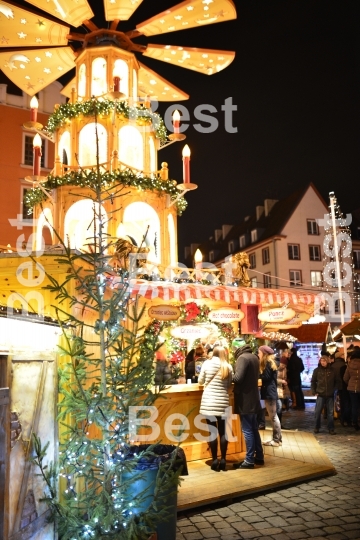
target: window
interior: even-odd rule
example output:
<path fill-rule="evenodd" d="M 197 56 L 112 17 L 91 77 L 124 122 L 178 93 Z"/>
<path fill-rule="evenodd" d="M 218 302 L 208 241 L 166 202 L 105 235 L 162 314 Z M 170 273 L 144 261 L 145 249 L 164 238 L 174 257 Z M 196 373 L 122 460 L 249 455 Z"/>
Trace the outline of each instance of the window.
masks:
<path fill-rule="evenodd" d="M 290 286 L 300 286 L 302 285 L 301 272 L 300 270 L 291 270 L 289 271 L 290 279 Z"/>
<path fill-rule="evenodd" d="M 246 247 L 245 246 L 245 235 L 241 235 L 243 236 L 240 236 L 239 245 L 240 243 L 240 248 Z"/>
<path fill-rule="evenodd" d="M 33 140 L 34 136 L 30 135 L 25 135 L 24 144 L 24 150 L 23 163 L 26 165 L 33 166 Z M 46 142 L 43 138 L 42 140 L 41 157 L 41 168 L 45 168 L 46 166 L 46 162 L 45 158 L 46 154 Z"/>
<path fill-rule="evenodd" d="M 300 260 L 300 248 L 299 244 L 288 244 L 288 256 L 289 260 Z"/>
<path fill-rule="evenodd" d="M 354 267 L 356 269 L 360 269 L 360 250 L 355 250 L 353 251 Z"/>
<path fill-rule="evenodd" d="M 262 261 L 264 265 L 270 263 L 270 255 L 269 248 L 265 248 L 263 249 L 262 250 Z"/>
<path fill-rule="evenodd" d="M 311 286 L 314 287 L 321 287 L 322 285 L 322 275 L 321 271 L 310 271 Z"/>
<path fill-rule="evenodd" d="M 264 288 L 271 288 L 271 277 L 270 273 L 266 273 L 268 274 L 264 274 Z"/>
<path fill-rule="evenodd" d="M 251 281 L 251 287 L 256 288 L 257 286 L 257 277 L 252 277 L 250 281 Z"/>
<path fill-rule="evenodd" d="M 255 229 L 251 231 L 251 242 L 256 242 L 257 240 L 257 230 Z"/>
<path fill-rule="evenodd" d="M 340 314 L 341 312 L 341 306 L 340 301 L 338 298 L 336 301 L 335 299 L 334 309 L 334 313 L 336 314 Z M 342 300 L 343 307 L 343 311 L 345 314 L 345 302 L 346 301 Z"/>
<path fill-rule="evenodd" d="M 230 254 L 234 252 L 234 243 L 233 241 L 229 241 L 228 244 L 228 251 Z"/>
<path fill-rule="evenodd" d="M 312 219 L 308 219 L 307 222 L 307 229 L 308 235 L 319 235 L 319 228 L 317 223 L 316 220 Z"/>
<path fill-rule="evenodd" d="M 210 251 L 209 254 L 209 262 L 214 262 L 215 257 L 214 256 L 214 251 Z"/>
<path fill-rule="evenodd" d="M 31 208 L 26 207 L 24 202 L 24 198 L 27 192 L 31 190 L 32 189 L 28 188 L 22 186 L 21 189 L 21 207 L 20 211 L 22 215 L 22 219 L 25 220 L 31 220 L 31 222 L 27 224 L 32 225 L 33 213 L 33 209 Z"/>
<path fill-rule="evenodd" d="M 320 261 L 321 259 L 321 255 L 320 246 L 314 245 L 310 245 L 309 248 L 309 256 L 311 261 Z"/>
<path fill-rule="evenodd" d="M 256 268 L 256 253 L 251 253 L 249 256 L 250 268 Z"/>

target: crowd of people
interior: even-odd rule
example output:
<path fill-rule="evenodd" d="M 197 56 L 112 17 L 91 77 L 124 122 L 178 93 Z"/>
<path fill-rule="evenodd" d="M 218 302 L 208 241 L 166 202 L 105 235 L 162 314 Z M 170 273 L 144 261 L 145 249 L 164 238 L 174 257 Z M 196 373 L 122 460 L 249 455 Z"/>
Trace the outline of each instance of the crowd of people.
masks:
<path fill-rule="evenodd" d="M 273 349 L 266 345 L 259 346 L 256 354 L 248 343 L 234 350 L 235 364 L 233 368 L 228 361 L 228 351 L 219 344 L 212 349 L 199 346 L 189 352 L 185 362 L 186 379 L 190 382 L 197 382 L 203 386 L 200 413 L 205 416 L 210 432 L 216 431 L 218 436 L 209 443 L 212 457 L 211 469 L 215 471 L 225 470 L 227 446 L 226 427 L 224 416 L 229 403 L 229 393 L 233 383 L 234 403 L 234 412 L 239 415 L 246 448 L 245 460 L 234 464 L 234 469 L 252 469 L 256 465 L 264 465 L 264 446 L 278 447 L 282 445 L 282 410 L 291 408 L 305 411 L 305 402 L 301 382 L 301 374 L 304 370 L 304 364 L 295 347 L 283 349 L 277 358 Z M 316 397 L 314 432 L 319 434 L 322 416 L 326 419 L 328 432 L 334 436 L 334 399 L 337 395 L 337 408 L 341 424 L 359 430 L 360 388 L 360 347 L 348 348 L 346 362 L 343 348 L 331 356 L 323 346 L 318 366 L 313 372 L 311 380 L 311 391 Z M 158 359 L 156 383 L 159 384 L 160 377 L 166 384 L 173 384 L 165 359 Z M 272 439 L 262 442 L 258 429 L 265 429 L 265 410 L 272 425 Z M 259 392 L 259 378 L 261 382 Z"/>

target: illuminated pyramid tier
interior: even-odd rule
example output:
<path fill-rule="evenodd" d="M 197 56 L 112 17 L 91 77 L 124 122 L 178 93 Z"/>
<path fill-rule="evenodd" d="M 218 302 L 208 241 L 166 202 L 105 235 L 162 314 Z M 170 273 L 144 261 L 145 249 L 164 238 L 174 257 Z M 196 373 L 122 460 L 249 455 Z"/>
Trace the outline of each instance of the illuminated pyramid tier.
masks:
<path fill-rule="evenodd" d="M 42 236 L 54 245 L 58 243 L 52 231 L 52 227 L 75 249 L 84 249 L 98 224 L 94 224 L 93 193 L 89 187 L 100 181 L 103 188 L 110 190 L 99 215 L 106 233 L 113 238 L 129 237 L 135 246 L 147 248 L 149 260 L 164 266 L 175 265 L 177 261 L 177 217 L 180 207 L 175 200 L 179 194 L 174 182 L 168 179 L 167 165 L 163 163 L 159 171 L 157 153 L 166 134 L 162 119 L 150 109 L 150 100 L 138 98 L 138 77 L 139 65 L 134 54 L 111 45 L 105 45 L 86 49 L 76 58 L 76 78 L 71 89 L 71 98 L 68 104 L 57 107 L 49 122 L 48 126 L 55 144 L 55 165 L 52 174 L 35 185 L 36 193 L 42 200 L 35 208 L 36 227 L 35 242 L 36 251 L 40 249 Z"/>

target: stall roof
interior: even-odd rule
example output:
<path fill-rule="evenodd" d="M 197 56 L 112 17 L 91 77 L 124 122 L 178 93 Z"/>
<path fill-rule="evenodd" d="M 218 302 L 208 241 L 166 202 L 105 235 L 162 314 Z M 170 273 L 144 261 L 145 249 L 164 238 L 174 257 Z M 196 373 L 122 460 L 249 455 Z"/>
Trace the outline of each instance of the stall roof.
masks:
<path fill-rule="evenodd" d="M 330 324 L 325 322 L 326 323 L 308 324 L 304 324 L 299 328 L 295 329 L 291 329 L 291 336 L 296 337 L 299 343 L 323 343 L 328 341 L 328 335 L 330 331 Z"/>
<path fill-rule="evenodd" d="M 157 282 L 144 280 L 131 280 L 130 284 L 131 296 L 139 295 L 151 299 L 159 298 L 167 301 L 171 300 L 186 301 L 192 299 L 200 299 L 204 298 L 223 301 L 229 303 L 233 301 L 244 304 L 260 304 L 289 303 L 293 305 L 307 306 L 307 312 L 310 306 L 314 306 L 317 300 L 317 295 L 313 294 L 277 289 L 267 289 L 226 286 L 216 286 L 188 283 Z"/>
<path fill-rule="evenodd" d="M 360 317 L 360 313 L 355 315 L 359 315 L 359 316 L 353 316 L 352 320 L 339 327 L 343 335 L 348 336 L 360 335 Z"/>

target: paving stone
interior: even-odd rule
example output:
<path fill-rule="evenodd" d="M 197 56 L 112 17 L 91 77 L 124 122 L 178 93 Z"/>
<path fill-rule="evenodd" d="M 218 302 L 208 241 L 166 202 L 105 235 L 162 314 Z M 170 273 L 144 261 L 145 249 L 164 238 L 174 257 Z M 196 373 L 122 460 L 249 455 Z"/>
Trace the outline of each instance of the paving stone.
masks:
<path fill-rule="evenodd" d="M 211 523 L 220 522 L 218 521 L 223 521 L 223 517 L 222 519 L 217 513 L 216 515 L 207 517 L 207 521 Z"/>
<path fill-rule="evenodd" d="M 333 525 L 335 526 L 326 526 L 324 527 L 324 531 L 329 534 L 331 534 L 341 532 L 343 531 L 343 528 L 339 526 Z"/>
<path fill-rule="evenodd" d="M 253 516 L 242 516 L 245 522 L 252 523 L 263 522 L 263 520 L 260 516 L 256 515 L 251 515 Z"/>
<path fill-rule="evenodd" d="M 182 534 L 186 534 L 191 533 L 198 532 L 195 526 L 191 525 L 193 526 L 189 526 L 181 527 L 180 529 Z"/>
<path fill-rule="evenodd" d="M 234 515 L 234 511 L 233 511 L 229 508 L 225 507 L 218 510 L 218 514 L 222 517 L 227 517 L 232 516 Z"/>
<path fill-rule="evenodd" d="M 327 539 L 332 540 L 342 540 L 346 539 L 346 536 L 342 533 L 336 533 L 338 534 L 334 534 L 327 536 Z"/>
<path fill-rule="evenodd" d="M 216 530 L 212 528 L 206 528 L 208 529 L 203 529 L 202 528 L 201 533 L 205 539 L 210 538 L 219 538 L 219 532 Z"/>
<path fill-rule="evenodd" d="M 207 519 L 206 521 L 205 517 L 197 515 L 198 516 L 193 516 L 189 518 L 192 523 L 197 525 L 202 522 L 203 522 L 207 523 Z"/>
<path fill-rule="evenodd" d="M 186 534 L 186 540 L 202 540 L 204 538 L 202 534 L 198 532 L 194 532 L 196 533 L 190 533 Z"/>
<path fill-rule="evenodd" d="M 359 534 L 358 530 L 355 530 L 351 531 L 344 531 L 343 533 L 345 537 L 350 539 L 354 539 L 358 540 L 359 538 Z"/>
<path fill-rule="evenodd" d="M 259 535 L 258 531 L 251 530 L 253 531 L 247 531 L 241 532 L 241 538 L 246 540 L 247 539 L 251 539 L 256 538 L 256 539 L 260 538 Z"/>
<path fill-rule="evenodd" d="M 344 522 L 348 523 L 352 523 L 356 522 L 360 523 L 359 517 L 354 515 L 352 516 L 342 516 L 341 518 Z"/>
<path fill-rule="evenodd" d="M 308 528 L 306 532 L 310 538 L 317 537 L 318 537 L 322 536 L 323 532 L 321 528 Z"/>
<path fill-rule="evenodd" d="M 250 524 L 248 523 L 243 522 L 239 523 L 234 523 L 232 527 L 241 533 L 242 533 L 246 531 L 254 531 L 254 527 Z"/>

